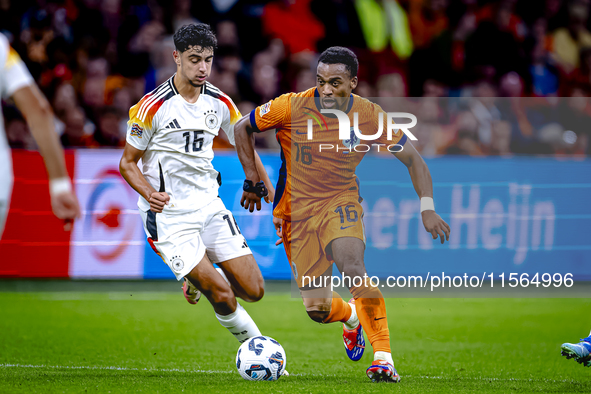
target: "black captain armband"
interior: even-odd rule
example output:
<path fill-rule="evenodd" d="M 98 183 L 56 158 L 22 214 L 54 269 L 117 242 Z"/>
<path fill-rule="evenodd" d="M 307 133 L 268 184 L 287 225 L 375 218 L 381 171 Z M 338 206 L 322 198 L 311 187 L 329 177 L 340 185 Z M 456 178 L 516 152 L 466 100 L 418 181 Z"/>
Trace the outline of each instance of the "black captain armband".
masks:
<path fill-rule="evenodd" d="M 268 191 L 263 181 L 261 181 L 257 182 L 254 186 L 251 180 L 245 180 L 243 186 L 243 191 L 251 193 L 254 193 L 260 198 L 266 197 L 268 195 Z"/>

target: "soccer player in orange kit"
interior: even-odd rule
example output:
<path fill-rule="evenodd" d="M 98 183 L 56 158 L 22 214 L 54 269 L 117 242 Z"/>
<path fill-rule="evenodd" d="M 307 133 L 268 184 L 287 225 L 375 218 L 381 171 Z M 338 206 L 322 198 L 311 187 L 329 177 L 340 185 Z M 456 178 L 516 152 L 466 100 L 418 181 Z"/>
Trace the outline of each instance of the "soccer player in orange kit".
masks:
<path fill-rule="evenodd" d="M 391 354 L 389 333 L 384 299 L 379 289 L 367 276 L 364 261 L 365 240 L 359 183 L 354 171 L 366 153 L 356 151 L 359 140 L 351 130 L 350 139 L 339 140 L 339 123 L 336 117 L 321 113 L 323 109 L 339 110 L 347 114 L 351 125 L 357 112 L 358 130 L 378 130 L 382 119 L 384 132 L 387 128 L 387 117 L 379 116 L 382 110 L 379 106 L 351 93 L 357 85 L 358 62 L 354 52 L 342 47 L 331 47 L 321 54 L 317 68 L 317 86 L 300 93 L 285 94 L 255 109 L 236 124 L 235 133 L 237 151 L 246 175 L 242 204 L 249 211 L 260 210 L 260 198 L 256 193 L 261 179 L 256 169 L 252 133 L 276 129 L 276 136 L 281 146 L 282 166 L 276 190 L 273 215 L 282 221 L 275 226 L 280 232 L 286 253 L 308 314 L 312 320 L 323 323 L 344 322 L 343 338 L 348 357 L 355 362 L 361 359 L 365 345 L 363 334 L 364 328 L 374 351 L 374 361 L 367 371 L 368 377 L 374 381 L 400 381 Z M 434 210 L 432 183 L 429 168 L 401 130 L 388 136 L 385 132 L 371 142 L 392 152 L 407 168 L 416 191 L 421 200 L 421 216 L 426 230 L 432 234 L 433 239 L 449 240 L 450 228 Z M 348 285 L 354 299 L 346 303 L 330 286 L 333 261 L 342 274 L 350 278 L 364 278 L 362 283 Z M 313 133 L 312 139 L 307 138 L 308 120 L 313 118 L 321 128 Z M 316 278 L 321 278 L 318 286 Z"/>

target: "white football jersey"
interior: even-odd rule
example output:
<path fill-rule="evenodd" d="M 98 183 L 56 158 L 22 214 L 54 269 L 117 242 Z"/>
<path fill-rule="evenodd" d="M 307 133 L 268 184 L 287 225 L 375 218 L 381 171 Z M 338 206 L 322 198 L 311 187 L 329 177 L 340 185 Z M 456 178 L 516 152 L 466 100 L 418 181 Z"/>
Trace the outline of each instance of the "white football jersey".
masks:
<path fill-rule="evenodd" d="M 33 79 L 17 52 L 11 48 L 7 39 L 4 35 L 0 34 L 0 96 L 3 98 L 9 98 L 20 88 L 34 84 Z M 0 109 L 0 236 L 2 232 L 2 211 L 7 209 L 12 187 L 12 162 L 10 150 L 7 140 L 2 112 Z"/>
<path fill-rule="evenodd" d="M 222 128 L 234 146 L 234 124 L 240 119 L 241 114 L 231 99 L 207 81 L 203 87 L 196 103 L 188 103 L 178 92 L 173 81 L 173 76 L 153 91 L 144 96 L 139 103 L 130 109 L 126 141 L 134 147 L 145 152 L 142 158 L 142 172 L 147 181 L 158 191 L 165 191 L 170 197 L 169 203 L 163 210 L 168 213 L 195 211 L 206 205 L 218 196 L 218 178 L 220 174 L 213 168 L 212 161 L 214 157 L 213 140 Z M 145 212 L 150 209 L 148 202 L 140 195 L 137 206 Z"/>

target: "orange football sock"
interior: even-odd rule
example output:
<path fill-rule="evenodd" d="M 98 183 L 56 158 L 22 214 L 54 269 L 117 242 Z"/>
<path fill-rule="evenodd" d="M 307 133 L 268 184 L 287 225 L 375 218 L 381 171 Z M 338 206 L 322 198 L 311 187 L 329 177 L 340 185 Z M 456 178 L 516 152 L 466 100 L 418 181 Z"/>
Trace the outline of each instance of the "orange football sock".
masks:
<path fill-rule="evenodd" d="M 356 311 L 359 321 L 366 333 L 374 352 L 381 351 L 391 353 L 389 332 L 386 314 L 385 302 L 379 288 L 368 285 L 369 286 L 353 287 L 350 289 L 356 301 L 355 302 Z"/>
<path fill-rule="evenodd" d="M 324 323 L 341 322 L 346 322 L 351 317 L 352 311 L 351 306 L 340 297 L 339 294 L 333 291 L 332 294 L 332 298 L 331 309 L 329 314 L 324 321 Z"/>

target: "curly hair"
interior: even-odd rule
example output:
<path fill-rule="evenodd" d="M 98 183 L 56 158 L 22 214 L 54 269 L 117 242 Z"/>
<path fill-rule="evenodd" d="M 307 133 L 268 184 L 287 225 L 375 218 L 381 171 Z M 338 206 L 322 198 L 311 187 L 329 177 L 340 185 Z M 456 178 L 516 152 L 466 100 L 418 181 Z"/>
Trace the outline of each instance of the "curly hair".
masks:
<path fill-rule="evenodd" d="M 321 54 L 319 58 L 318 63 L 330 64 L 341 64 L 345 65 L 347 70 L 352 78 L 357 76 L 359 65 L 357 57 L 352 51 L 344 47 L 334 46 L 327 49 Z"/>
<path fill-rule="evenodd" d="M 209 25 L 202 23 L 192 24 L 182 26 L 174 35 L 173 38 L 176 50 L 182 53 L 191 47 L 197 46 L 201 47 L 201 52 L 206 49 L 210 49 L 215 50 L 217 47 L 217 38 Z"/>

